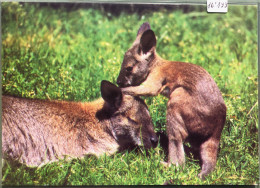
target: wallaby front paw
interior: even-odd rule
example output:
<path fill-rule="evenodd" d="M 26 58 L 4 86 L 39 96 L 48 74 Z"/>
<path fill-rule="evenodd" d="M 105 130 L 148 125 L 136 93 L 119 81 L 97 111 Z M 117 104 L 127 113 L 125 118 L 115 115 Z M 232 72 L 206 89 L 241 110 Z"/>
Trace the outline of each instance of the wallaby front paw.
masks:
<path fill-rule="evenodd" d="M 122 93 L 124 94 L 133 95 L 134 93 L 133 92 L 128 89 L 130 88 L 121 88 Z"/>

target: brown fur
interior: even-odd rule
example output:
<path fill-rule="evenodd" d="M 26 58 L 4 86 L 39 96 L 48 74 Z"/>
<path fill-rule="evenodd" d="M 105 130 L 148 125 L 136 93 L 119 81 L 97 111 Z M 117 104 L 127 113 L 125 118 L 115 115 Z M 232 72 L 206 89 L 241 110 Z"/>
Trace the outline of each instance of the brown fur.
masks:
<path fill-rule="evenodd" d="M 109 155 L 126 148 L 135 145 L 143 145 L 148 148 L 156 145 L 157 137 L 153 129 L 153 125 L 147 107 L 143 101 L 139 98 L 128 95 L 122 95 L 121 90 L 114 85 L 104 80 L 101 85 L 101 93 L 103 98 L 97 100 L 93 102 L 85 103 L 77 102 L 55 101 L 29 99 L 6 96 L 2 96 L 2 151 L 4 158 L 18 161 L 32 167 L 44 164 L 48 162 L 55 161 L 65 156 L 72 157 L 83 157 L 88 154 L 92 154 L 98 156 L 105 153 Z"/>
<path fill-rule="evenodd" d="M 170 99 L 167 104 L 167 132 L 169 140 L 168 150 L 169 148 L 168 163 L 173 163 L 179 165 L 183 165 L 185 161 L 183 142 L 189 140 L 193 147 L 199 147 L 202 163 L 202 170 L 198 176 L 202 178 L 214 169 L 216 162 L 218 148 L 222 130 L 225 123 L 226 115 L 226 107 L 220 91 L 212 78 L 205 69 L 195 64 L 164 60 L 156 52 L 156 38 L 148 23 L 144 23 L 140 28 L 136 39 L 133 45 L 125 54 L 120 73 L 116 82 L 123 88 L 123 93 L 139 96 L 154 96 L 161 93 Z"/>

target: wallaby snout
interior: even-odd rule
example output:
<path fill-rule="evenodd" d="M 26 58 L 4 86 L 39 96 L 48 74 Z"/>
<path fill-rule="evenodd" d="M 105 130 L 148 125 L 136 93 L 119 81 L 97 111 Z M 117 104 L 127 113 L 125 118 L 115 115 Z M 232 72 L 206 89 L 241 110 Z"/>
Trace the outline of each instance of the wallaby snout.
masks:
<path fill-rule="evenodd" d="M 130 82 L 127 82 L 127 80 L 124 80 L 118 77 L 117 82 L 118 86 L 122 88 L 130 86 Z"/>
<path fill-rule="evenodd" d="M 151 140 L 152 146 L 153 148 L 157 147 L 158 142 L 158 138 L 157 135 L 152 136 L 150 138 L 150 142 Z"/>

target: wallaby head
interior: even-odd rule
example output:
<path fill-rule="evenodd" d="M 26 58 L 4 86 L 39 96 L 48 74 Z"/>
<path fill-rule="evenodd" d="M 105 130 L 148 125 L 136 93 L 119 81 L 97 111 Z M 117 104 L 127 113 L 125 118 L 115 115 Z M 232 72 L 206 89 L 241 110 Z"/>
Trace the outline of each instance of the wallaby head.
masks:
<path fill-rule="evenodd" d="M 106 109 L 110 114 L 111 127 L 112 133 L 122 148 L 128 147 L 132 145 L 136 145 L 143 146 L 146 148 L 156 147 L 158 140 L 153 128 L 153 124 L 147 107 L 143 100 L 138 97 L 134 97 L 130 95 L 126 95 L 122 94 L 121 89 L 113 84 L 107 81 L 102 81 L 101 86 L 101 94 L 106 103 Z"/>
<path fill-rule="evenodd" d="M 125 53 L 123 61 L 119 75 L 117 79 L 117 83 L 120 87 L 135 86 L 139 85 L 146 79 L 148 75 L 150 70 L 151 64 L 155 57 L 156 39 L 154 32 L 150 29 L 150 27 L 149 23 L 144 23 L 139 29 L 137 35 L 137 37 L 131 48 Z"/>

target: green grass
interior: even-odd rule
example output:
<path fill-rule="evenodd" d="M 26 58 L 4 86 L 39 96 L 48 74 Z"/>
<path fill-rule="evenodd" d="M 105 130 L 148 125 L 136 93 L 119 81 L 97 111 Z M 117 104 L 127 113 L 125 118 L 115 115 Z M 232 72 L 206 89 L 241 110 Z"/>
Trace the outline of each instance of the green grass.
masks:
<path fill-rule="evenodd" d="M 174 184 L 222 184 L 257 184 L 259 175 L 258 166 L 258 114 L 257 91 L 257 6 L 229 6 L 228 14 L 207 14 L 203 8 L 199 7 L 191 8 L 189 12 L 183 14 L 183 9 L 161 9 L 133 12 L 124 10 L 116 14 L 100 6 L 80 7 L 57 6 L 58 7 L 26 3 L 22 5 L 15 3 L 2 3 L 2 94 L 10 94 L 22 97 L 84 101 L 89 101 L 100 97 L 100 82 L 105 79 L 115 83 L 119 72 L 124 53 L 131 45 L 135 38 L 139 26 L 144 22 L 149 21 L 157 36 L 157 52 L 164 58 L 171 60 L 193 62 L 205 68 L 213 77 L 222 92 L 227 108 L 227 119 L 222 136 L 216 169 L 203 181 L 196 177 L 200 170 L 198 161 L 188 156 L 184 170 L 179 169 L 174 166 L 167 168 L 159 163 L 165 159 L 165 154 L 160 146 L 149 151 L 147 156 L 144 151 L 132 151 L 99 158 L 91 157 L 69 161 L 64 160 L 44 166 L 40 168 L 30 169 L 20 165 L 7 164 L 3 169 L 2 185 L 112 185 L 163 184 L 166 180 L 173 179 Z M 161 96 L 146 99 L 156 130 L 165 131 L 166 117 L 166 105 L 167 99 Z"/>

